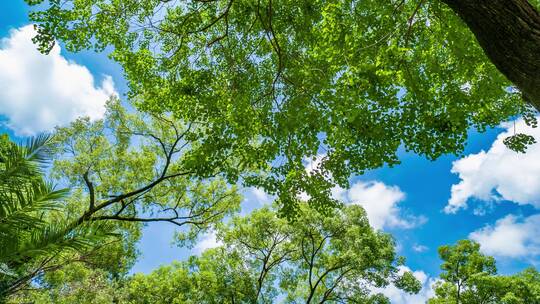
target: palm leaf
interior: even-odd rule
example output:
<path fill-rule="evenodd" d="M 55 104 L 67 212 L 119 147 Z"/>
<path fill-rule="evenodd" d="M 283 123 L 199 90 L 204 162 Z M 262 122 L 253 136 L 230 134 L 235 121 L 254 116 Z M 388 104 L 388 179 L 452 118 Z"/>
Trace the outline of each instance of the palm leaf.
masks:
<path fill-rule="evenodd" d="M 68 189 L 57 189 L 43 178 L 42 170 L 50 158 L 49 144 L 52 138 L 47 135 L 40 135 L 27 141 L 25 146 L 18 145 L 11 142 L 0 147 L 0 245 L 0 296 L 4 296 L 6 292 L 13 290 L 13 284 L 20 284 L 21 280 L 28 280 L 35 272 L 35 268 L 41 261 L 51 259 L 69 251 L 80 252 L 99 245 L 104 239 L 110 237 L 112 229 L 96 223 L 73 224 L 62 212 L 62 201 L 68 193 Z"/>

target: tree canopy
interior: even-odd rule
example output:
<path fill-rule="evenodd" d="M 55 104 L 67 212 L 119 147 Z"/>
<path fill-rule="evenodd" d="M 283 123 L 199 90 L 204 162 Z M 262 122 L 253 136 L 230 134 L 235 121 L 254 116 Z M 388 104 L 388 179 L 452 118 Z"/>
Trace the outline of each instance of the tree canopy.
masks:
<path fill-rule="evenodd" d="M 27 145 L 20 145 L 12 142 L 5 136 L 0 136 L 0 245 L 0 301 L 24 287 L 28 282 L 46 270 L 54 269 L 71 260 L 78 260 L 86 252 L 97 247 L 98 242 L 105 242 L 110 241 L 110 234 L 104 227 L 91 225 L 72 225 L 69 219 L 63 212 L 62 200 L 68 195 L 68 189 L 57 189 L 43 177 L 42 168 L 46 162 L 50 160 L 50 137 L 44 135 L 28 140 Z"/>
<path fill-rule="evenodd" d="M 446 153 L 461 153 L 470 129 L 486 130 L 515 115 L 525 115 L 527 123 L 536 124 L 532 108 L 488 59 L 468 28 L 444 1 L 290 1 L 286 0 L 144 1 L 127 0 L 123 1 L 86 0 L 82 1 L 26 1 L 30 4 L 40 4 L 30 14 L 40 33 L 34 40 L 45 53 L 59 38 L 71 52 L 91 48 L 98 50 L 111 49 L 110 56 L 123 67 L 130 89 L 129 96 L 139 109 L 152 113 L 171 113 L 175 120 L 198 123 L 205 126 L 193 132 L 200 141 L 198 149 L 191 151 L 194 170 L 203 177 L 217 170 L 231 181 L 240 177 L 245 184 L 259 186 L 274 194 L 278 194 L 285 214 L 294 214 L 298 203 L 297 195 L 305 191 L 312 198 L 311 203 L 323 209 L 338 203 L 328 198 L 329 189 L 337 183 L 346 187 L 348 177 L 366 170 L 399 163 L 398 151 L 411 151 L 434 159 Z M 521 133 L 507 140 L 509 146 L 522 152 L 534 139 Z M 317 170 L 308 174 L 304 169 L 305 161 L 324 154 Z M 538 1 L 530 1 L 534 7 L 538 8 Z"/>
<path fill-rule="evenodd" d="M 34 41 L 40 51 L 48 54 L 56 43 L 63 43 L 68 51 L 103 50 L 122 67 L 128 85 L 127 100 L 112 96 L 103 119 L 80 118 L 68 126 L 56 128 L 53 136 L 39 136 L 24 145 L 13 143 L 4 134 L 0 139 L 0 301 L 47 303 L 266 303 L 389 303 L 382 290 L 390 285 L 405 293 L 417 293 L 422 286 L 397 255 L 393 237 L 370 226 L 365 211 L 359 205 L 345 205 L 330 195 L 335 186 L 348 187 L 350 177 L 375 168 L 398 165 L 402 154 L 412 152 L 433 160 L 445 154 L 463 152 L 471 128 L 482 132 L 520 114 L 529 126 L 537 127 L 536 109 L 540 109 L 540 23 L 539 0 L 417 0 L 294 0 L 26 0 L 37 32 Z M 439 249 L 442 271 L 429 303 L 498 303 L 511 304 L 540 303 L 540 274 L 532 268 L 511 276 L 498 275 L 494 258 L 481 253 L 479 244 L 465 240 Z M 177 226 L 177 244 L 192 246 L 202 233 L 216 233 L 218 245 L 184 261 L 161 267 L 150 274 L 127 275 L 137 256 L 136 244 L 144 224 L 161 221 Z M 237 216 L 242 199 L 237 184 L 258 187 L 278 198 L 272 207 L 266 206 L 247 215 Z M 509 148 L 522 153 L 536 140 L 528 135 L 517 133 L 503 141 Z"/>
<path fill-rule="evenodd" d="M 76 223 L 107 221 L 141 224 L 152 222 L 167 222 L 182 228 L 180 237 L 186 241 L 195 240 L 199 232 L 207 230 L 227 216 L 239 209 L 240 197 L 235 187 L 227 185 L 222 179 L 210 177 L 206 179 L 199 178 L 189 166 L 190 160 L 189 152 L 198 146 L 198 139 L 191 133 L 191 125 L 185 125 L 172 121 L 165 115 L 150 115 L 135 111 L 130 113 L 123 107 L 117 99 L 112 99 L 108 104 L 104 120 L 91 121 L 87 118 L 81 118 L 67 127 L 58 128 L 55 133 L 55 159 L 51 177 L 69 184 L 77 201 L 70 205 Z"/>
<path fill-rule="evenodd" d="M 106 118 L 97 121 L 81 118 L 67 127 L 58 128 L 52 136 L 40 136 L 23 146 L 12 143 L 6 136 L 1 136 L 0 163 L 0 238 L 3 245 L 0 249 L 0 295 L 10 294 L 41 278 L 46 272 L 61 268 L 72 262 L 83 262 L 104 270 L 106 274 L 117 278 L 126 274 L 136 258 L 135 242 L 140 238 L 141 224 L 153 222 L 167 222 L 177 226 L 177 241 L 185 246 L 196 240 L 200 233 L 208 230 L 239 209 L 240 197 L 235 187 L 227 185 L 221 178 L 199 179 L 185 165 L 185 151 L 197 146 L 197 142 L 189 132 L 189 126 L 183 126 L 171 121 L 165 116 L 150 116 L 135 112 L 128 114 L 115 98 L 108 103 Z M 44 177 L 41 168 L 52 159 L 49 178 Z M 55 190 L 52 180 L 67 186 L 67 189 Z"/>
<path fill-rule="evenodd" d="M 481 253 L 479 244 L 469 240 L 461 240 L 456 245 L 439 247 L 439 253 L 442 260 L 441 268 L 443 272 L 440 276 L 441 280 L 435 284 L 436 296 L 429 300 L 429 304 L 459 303 L 466 304 L 487 304 L 496 303 L 511 304 L 540 303 L 540 273 L 534 268 L 527 269 L 520 273 L 509 276 L 497 275 L 497 271 L 494 258 Z"/>
<path fill-rule="evenodd" d="M 111 279 L 102 269 L 92 269 L 80 263 L 75 263 L 46 275 L 43 282 L 45 288 L 30 290 L 18 294 L 11 299 L 16 303 L 30 301 L 36 304 L 55 303 L 128 303 L 132 304 L 161 303 L 276 303 L 357 303 L 390 304 L 389 299 L 382 293 L 383 287 L 390 283 L 406 292 L 416 293 L 420 288 L 419 281 L 409 272 L 402 272 L 395 260 L 387 259 L 364 260 L 361 267 L 352 260 L 346 263 L 356 269 L 345 273 L 328 266 L 346 255 L 354 260 L 372 250 L 378 252 L 384 248 L 388 235 L 367 230 L 354 234 L 364 241 L 373 237 L 382 243 L 369 245 L 364 252 L 343 250 L 332 245 L 335 241 L 342 242 L 341 236 L 332 235 L 316 254 L 315 263 L 309 261 L 309 248 L 313 244 L 305 229 L 298 229 L 277 216 L 274 211 L 266 208 L 245 217 L 238 217 L 218 230 L 219 238 L 223 243 L 185 261 L 178 261 L 162 266 L 148 274 L 139 273 L 119 279 Z M 434 295 L 426 303 L 431 304 L 540 304 L 540 273 L 532 267 L 512 275 L 498 275 L 494 259 L 481 253 L 478 244 L 469 240 L 460 240 L 457 244 L 443 246 L 438 249 L 442 260 L 440 277 L 429 288 L 434 288 Z M 364 217 L 361 207 L 354 206 L 344 211 L 348 219 L 360 219 Z M 267 232 L 279 230 L 273 239 L 267 234 L 252 234 L 253 231 L 265 231 L 259 227 L 262 219 L 270 221 Z M 326 276 L 318 286 L 310 285 L 309 270 L 316 280 L 322 275 Z M 343 230 L 348 230 L 365 225 L 358 222 L 350 226 L 347 219 Z M 307 211 L 301 217 L 313 220 L 314 213 Z M 297 233 L 310 239 L 298 242 L 295 238 Z M 307 253 L 307 260 L 301 255 Z M 313 240 L 318 243 L 315 233 Z M 343 219 L 343 214 L 335 216 Z"/>
<path fill-rule="evenodd" d="M 356 205 L 349 206 L 328 216 L 323 216 L 303 204 L 298 223 L 292 223 L 278 216 L 276 212 L 268 207 L 257 210 L 247 216 L 236 216 L 227 223 L 219 226 L 216 233 L 221 244 L 216 248 L 207 249 L 199 256 L 192 256 L 187 260 L 160 267 L 148 275 L 136 274 L 121 281 L 110 281 L 99 271 L 94 272 L 76 265 L 49 275 L 46 279 L 48 288 L 26 294 L 26 299 L 43 303 L 54 299 L 55 303 L 67 303 L 76 296 L 79 303 L 106 303 L 114 299 L 120 303 L 274 303 L 278 301 L 289 303 L 388 303 L 388 299 L 374 290 L 393 284 L 406 292 L 417 293 L 421 286 L 412 273 L 400 270 L 402 260 L 395 255 L 393 240 L 388 234 L 374 230 L 369 224 L 363 209 Z M 104 287 L 98 289 L 90 284 Z"/>

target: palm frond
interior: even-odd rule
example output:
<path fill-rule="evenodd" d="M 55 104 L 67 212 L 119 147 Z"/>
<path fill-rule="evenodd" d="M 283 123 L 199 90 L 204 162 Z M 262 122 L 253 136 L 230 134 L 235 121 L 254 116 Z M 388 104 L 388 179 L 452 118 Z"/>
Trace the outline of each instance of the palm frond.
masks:
<path fill-rule="evenodd" d="M 15 185 L 8 190 L 0 188 L 2 195 L 0 195 L 0 199 L 3 198 L 3 203 L 0 207 L 0 221 L 16 212 L 31 212 L 35 210 L 53 210 L 58 208 L 58 201 L 64 198 L 69 193 L 68 189 L 55 189 L 54 185 L 41 180 L 37 180 L 33 182 L 21 185 Z"/>
<path fill-rule="evenodd" d="M 68 250 L 79 251 L 83 251 L 89 248 L 94 247 L 108 237 L 116 235 L 100 228 L 95 225 L 80 226 L 73 228 L 71 225 L 63 223 L 48 224 L 43 229 L 35 230 L 26 238 L 18 244 L 17 249 L 9 251 L 0 248 L 0 259 L 7 259 L 12 262 L 17 261 L 23 261 L 29 257 L 48 255 L 54 255 Z"/>
<path fill-rule="evenodd" d="M 24 146 L 16 144 L 12 142 L 7 143 L 2 149 L 2 160 L 0 168 L 0 184 L 4 184 L 15 185 L 21 182 L 27 181 L 37 176 L 41 177 L 41 167 L 47 163 L 50 156 L 50 151 L 49 144 L 52 138 L 51 135 L 43 134 L 27 140 L 27 144 Z"/>
<path fill-rule="evenodd" d="M 44 164 L 48 162 L 50 158 L 50 150 L 49 145 L 51 141 L 52 136 L 48 134 L 41 134 L 34 137 L 28 139 L 26 144 L 24 148 L 25 148 L 25 157 L 28 161 L 35 162 L 40 164 Z"/>
<path fill-rule="evenodd" d="M 68 195 L 68 189 L 56 189 L 54 185 L 43 178 L 42 168 L 50 158 L 49 144 L 52 136 L 41 135 L 29 140 L 25 146 L 18 145 L 12 142 L 5 144 L 5 140 L 1 141 L 0 158 L 0 297 L 16 289 L 13 284 L 20 284 L 24 281 L 31 280 L 43 261 L 49 261 L 69 252 L 81 252 L 93 247 L 97 247 L 105 239 L 111 236 L 112 227 L 103 227 L 103 223 L 74 223 L 62 212 L 63 200 Z"/>

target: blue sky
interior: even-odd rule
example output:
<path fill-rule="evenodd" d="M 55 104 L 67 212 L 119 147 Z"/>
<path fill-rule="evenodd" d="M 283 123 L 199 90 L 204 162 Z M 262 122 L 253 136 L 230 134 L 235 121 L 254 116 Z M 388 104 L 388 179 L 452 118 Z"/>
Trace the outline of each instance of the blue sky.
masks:
<path fill-rule="evenodd" d="M 351 179 L 352 190 L 336 189 L 336 195 L 349 201 L 364 200 L 371 220 L 384 230 L 393 234 L 398 245 L 399 253 L 407 258 L 407 266 L 423 275 L 426 281 L 438 275 L 440 261 L 437 255 L 437 246 L 451 244 L 460 239 L 471 238 L 479 241 L 484 252 L 496 256 L 500 273 L 512 273 L 531 265 L 537 265 L 540 254 L 540 219 L 537 215 L 540 199 L 540 144 L 533 145 L 525 156 L 505 149 L 500 133 L 513 134 L 513 124 L 488 131 L 482 134 L 472 131 L 465 152 L 460 156 L 445 156 L 433 162 L 401 151 L 402 164 L 393 168 L 382 168 Z M 22 0 L 3 1 L 0 7 L 0 36 L 3 40 L 0 47 L 0 131 L 18 139 L 55 123 L 66 124 L 77 113 L 66 110 L 72 101 L 76 109 L 83 112 L 95 105 L 82 102 L 78 92 L 62 90 L 40 92 L 45 88 L 37 84 L 49 77 L 47 83 L 67 81 L 47 73 L 47 68 L 28 67 L 29 76 L 24 78 L 6 67 L 17 69 L 25 64 L 24 53 L 8 60 L 12 30 L 28 25 L 27 8 Z M 120 67 L 108 59 L 104 53 L 83 52 L 71 55 L 63 50 L 53 58 L 72 73 L 81 72 L 83 66 L 89 71 L 78 84 L 88 94 L 81 98 L 99 98 L 110 91 L 114 82 L 114 90 L 123 96 L 126 90 Z M 170 245 L 175 227 L 161 223 L 148 225 L 139 244 L 141 255 L 132 272 L 148 272 L 160 265 L 195 254 L 214 243 L 211 235 L 202 236 L 202 242 L 193 249 L 179 248 Z M 270 200 L 264 193 L 255 189 L 245 189 L 244 213 Z M 527 128 L 519 118 L 515 123 L 520 132 L 528 132 L 540 139 L 540 132 Z M 35 93 L 41 98 L 23 97 L 14 90 L 19 86 Z M 58 111 L 36 116 L 47 107 L 58 107 Z M 421 301 L 416 299 L 396 298 L 395 303 Z M 49 103 L 59 91 L 63 97 L 53 105 Z M 88 110 L 88 115 L 100 115 L 98 107 Z M 42 61 L 47 65 L 53 61 Z"/>

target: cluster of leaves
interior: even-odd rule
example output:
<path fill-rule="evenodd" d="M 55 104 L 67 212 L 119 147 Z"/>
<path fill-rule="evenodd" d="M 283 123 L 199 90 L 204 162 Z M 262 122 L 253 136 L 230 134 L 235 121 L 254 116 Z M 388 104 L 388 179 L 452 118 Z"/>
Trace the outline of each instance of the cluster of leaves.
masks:
<path fill-rule="evenodd" d="M 275 212 L 265 208 L 245 217 L 235 217 L 232 222 L 219 228 L 218 235 L 222 243 L 220 247 L 206 250 L 199 256 L 192 256 L 186 261 L 173 263 L 159 268 L 147 275 L 139 273 L 122 280 L 110 280 L 102 270 L 91 270 L 79 264 L 48 274 L 46 282 L 47 289 L 35 290 L 20 294 L 15 299 L 19 301 L 31 301 L 37 304 L 53 303 L 132 303 L 273 303 L 279 300 L 284 303 L 355 303 L 388 304 L 388 299 L 373 288 L 385 286 L 391 282 L 400 289 L 414 294 L 422 287 L 410 272 L 398 272 L 394 263 L 392 246 L 388 247 L 389 236 L 365 227 L 363 211 L 360 207 L 353 206 L 334 216 L 344 221 L 344 227 L 332 227 L 333 220 L 325 216 L 323 224 L 318 215 L 302 207 L 302 215 L 298 218 L 311 222 L 310 228 L 301 229 L 277 217 Z M 540 304 L 540 273 L 532 267 L 514 275 L 498 275 L 493 258 L 480 253 L 479 245 L 469 240 L 463 240 L 452 246 L 439 247 L 442 273 L 434 285 L 435 296 L 428 300 L 428 304 Z M 355 235 L 353 242 L 342 233 L 331 233 L 337 231 L 346 231 Z M 351 251 L 341 245 L 348 239 L 351 243 Z M 363 251 L 359 250 L 354 242 L 363 243 Z M 343 269 L 336 266 L 346 265 Z"/>
<path fill-rule="evenodd" d="M 47 269 L 53 269 L 67 260 L 74 259 L 81 259 L 80 254 L 90 248 L 95 247 L 98 242 L 102 242 L 111 235 L 101 226 L 87 225 L 74 226 L 62 211 L 62 201 L 68 194 L 67 189 L 56 189 L 43 178 L 41 170 L 50 157 L 50 136 L 39 136 L 30 140 L 24 146 L 11 142 L 6 135 L 1 135 L 0 140 L 0 245 L 0 298 L 15 292 L 26 285 L 27 281 L 39 275 Z"/>
<path fill-rule="evenodd" d="M 350 206 L 336 212 L 331 216 L 324 216 L 303 205 L 297 223 L 291 223 L 277 216 L 276 212 L 269 208 L 260 209 L 247 216 L 236 216 L 227 224 L 220 225 L 217 232 L 218 238 L 223 244 L 219 247 L 207 250 L 199 256 L 193 256 L 187 261 L 160 267 L 149 275 L 137 274 L 120 284 L 116 290 L 110 286 L 103 288 L 90 287 L 85 291 L 80 286 L 87 286 L 89 280 L 101 281 L 99 272 L 90 277 L 81 269 L 74 270 L 80 278 L 65 278 L 65 272 L 50 275 L 49 284 L 53 288 L 26 294 L 27 299 L 37 300 L 54 299 L 56 303 L 65 303 L 76 295 L 80 295 L 78 303 L 90 303 L 83 299 L 91 299 L 91 303 L 100 303 L 96 299 L 114 299 L 124 303 L 273 303 L 280 298 L 286 303 L 388 303 L 388 299 L 374 291 L 373 287 L 384 287 L 391 283 L 408 292 L 418 292 L 420 284 L 410 272 L 400 272 L 394 250 L 394 244 L 391 237 L 370 227 L 363 209 L 358 206 Z"/>
<path fill-rule="evenodd" d="M 1 285 L 7 287 L 17 268 L 17 282 L 25 283 L 46 269 L 34 259 L 42 254 L 60 262 L 57 248 L 72 248 L 82 257 L 76 231 L 116 231 L 123 236 L 113 253 L 98 250 L 91 255 L 118 264 L 94 275 L 83 268 L 65 269 L 68 278 L 55 279 L 64 269 L 40 276 L 48 290 L 39 294 L 43 301 L 69 302 L 76 298 L 92 301 L 165 302 L 273 302 L 279 294 L 289 302 L 337 302 L 386 303 L 382 295 L 370 293 L 370 287 L 382 287 L 391 283 L 407 291 L 418 291 L 419 284 L 409 272 L 399 276 L 391 237 L 371 229 L 361 207 L 331 208 L 341 204 L 330 198 L 330 190 L 336 183 L 346 188 L 350 175 L 398 162 L 399 147 L 434 159 L 443 154 L 462 152 L 470 127 L 482 131 L 520 113 L 530 125 L 536 125 L 535 117 L 517 92 L 508 89 L 511 84 L 493 67 L 463 23 L 440 1 L 213 0 L 168 1 L 160 0 L 25 0 L 38 9 L 29 15 L 36 24 L 38 49 L 47 54 L 59 38 L 70 51 L 112 48 L 111 58 L 122 65 L 129 85 L 131 101 L 147 114 L 126 112 L 116 99 L 110 102 L 104 120 L 81 119 L 66 128 L 58 128 L 52 151 L 56 156 L 51 176 L 73 188 L 67 199 L 45 182 L 36 168 L 32 145 L 19 150 L 29 169 L 20 176 L 13 175 L 12 144 L 0 149 L 2 172 L 0 235 L 9 245 L 0 254 Z M 464 242 L 441 249 L 444 273 L 433 303 L 491 303 L 535 303 L 537 295 L 524 278 L 535 280 L 537 273 L 530 271 L 514 278 L 497 278 L 493 260 L 480 254 L 476 244 Z M 135 256 L 134 247 L 142 224 L 159 221 L 178 225 L 180 244 L 190 244 L 202 232 L 217 227 L 223 246 L 186 261 L 124 282 L 120 276 Z M 239 209 L 240 198 L 232 184 L 240 181 L 278 195 L 281 212 L 294 222 L 284 220 L 266 208 L 220 226 L 219 222 Z M 504 141 L 510 148 L 523 152 L 535 139 L 520 133 Z M 314 170 L 305 171 L 305 161 L 324 153 Z M 119 285 L 118 293 L 110 288 L 90 289 L 107 283 Z M 310 208 L 300 202 L 299 193 L 308 194 Z M 55 209 L 62 201 L 62 220 Z M 16 216 L 20 227 L 8 223 Z M 53 229 L 50 222 L 66 224 Z M 64 284 L 76 280 L 80 286 Z"/>
<path fill-rule="evenodd" d="M 170 120 L 165 116 L 149 116 L 137 112 L 127 113 L 115 98 L 108 103 L 105 119 L 93 121 L 83 117 L 67 127 L 58 128 L 53 137 L 41 136 L 22 146 L 10 142 L 6 134 L 1 137 L 0 162 L 0 240 L 3 245 L 0 249 L 1 295 L 7 295 L 40 280 L 47 271 L 55 270 L 77 260 L 104 270 L 110 277 L 121 278 L 126 274 L 137 255 L 135 242 L 139 239 L 142 225 L 151 222 L 167 222 L 179 226 L 177 238 L 181 244 L 188 245 L 201 233 L 211 228 L 227 216 L 238 210 L 241 199 L 235 187 L 227 185 L 222 179 L 210 177 L 203 180 L 197 177 L 184 164 L 190 162 L 185 151 L 197 146 L 197 141 L 189 131 L 191 126 L 183 126 Z M 70 188 L 57 191 L 43 176 L 42 169 L 52 157 L 53 161 L 49 171 L 52 179 Z"/>
<path fill-rule="evenodd" d="M 48 272 L 41 278 L 39 288 L 20 292 L 9 299 L 7 303 L 22 303 L 45 304 L 53 303 L 58 304 L 102 304 L 121 303 L 122 295 L 122 278 L 113 278 L 108 270 L 94 267 L 84 263 L 74 262 L 54 271 Z"/>
<path fill-rule="evenodd" d="M 348 176 L 385 165 L 399 164 L 397 152 L 400 147 L 433 159 L 443 154 L 462 152 L 470 127 L 483 131 L 517 114 L 530 112 L 518 92 L 508 89 L 510 84 L 487 59 L 471 33 L 455 14 L 441 1 L 274 0 L 146 1 L 68 0 L 26 1 L 31 4 L 41 4 L 29 14 L 40 30 L 36 40 L 44 51 L 59 38 L 71 52 L 90 48 L 102 50 L 111 45 L 111 57 L 122 65 L 130 88 L 130 95 L 140 109 L 154 113 L 171 113 L 176 120 L 203 123 L 206 127 L 195 134 L 202 144 L 192 152 L 196 174 L 204 176 L 216 170 L 234 182 L 242 174 L 245 184 L 263 187 L 269 193 L 278 194 L 284 214 L 293 217 L 298 207 L 298 194 L 304 192 L 310 195 L 312 206 L 324 211 L 338 204 L 329 197 L 329 189 L 336 183 L 346 187 Z M 321 153 L 327 156 L 313 175 L 304 171 L 305 160 Z M 510 147 L 522 151 L 530 139 L 516 136 L 508 141 Z"/>
<path fill-rule="evenodd" d="M 68 205 L 69 212 L 78 215 L 78 222 L 116 221 L 134 229 L 148 222 L 167 222 L 180 227 L 179 237 L 187 243 L 196 239 L 197 235 L 239 209 L 241 199 L 235 187 L 227 185 L 222 179 L 210 177 L 201 180 L 188 165 L 191 161 L 189 151 L 196 148 L 198 143 L 191 130 L 199 128 L 196 124 L 184 125 L 173 121 L 163 115 L 147 115 L 136 111 L 129 113 L 114 97 L 108 104 L 105 118 L 91 122 L 88 118 L 81 118 L 67 127 L 56 129 L 54 148 L 56 155 L 52 172 L 53 177 L 66 183 L 72 188 L 77 202 Z M 138 233 L 133 237 L 138 238 Z"/>
<path fill-rule="evenodd" d="M 497 275 L 494 258 L 481 254 L 479 244 L 469 240 L 463 240 L 452 246 L 443 246 L 439 248 L 439 253 L 443 262 L 441 266 L 443 272 L 440 277 L 440 281 L 435 286 L 436 297 L 429 300 L 429 304 L 461 303 L 466 304 L 488 304 L 492 303 L 511 304 L 531 304 L 540 303 L 540 273 L 532 267 L 516 275 L 508 276 Z"/>

